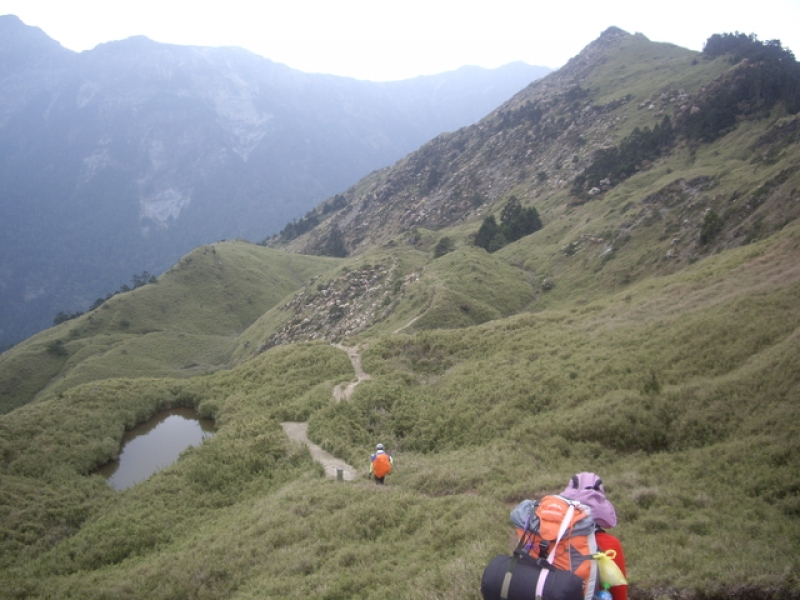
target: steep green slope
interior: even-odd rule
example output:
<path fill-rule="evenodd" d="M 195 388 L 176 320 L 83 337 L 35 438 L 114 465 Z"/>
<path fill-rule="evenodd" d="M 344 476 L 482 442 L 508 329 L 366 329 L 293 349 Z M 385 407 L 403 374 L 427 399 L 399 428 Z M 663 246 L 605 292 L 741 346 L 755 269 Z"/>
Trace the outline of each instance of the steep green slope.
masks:
<path fill-rule="evenodd" d="M 0 355 L 0 411 L 5 412 L 47 392 L 59 393 L 79 383 L 114 377 L 150 376 L 187 377 L 227 366 L 238 335 L 262 314 L 313 277 L 325 272 L 337 263 L 334 259 L 286 254 L 243 242 L 226 242 L 198 248 L 186 256 L 160 278 L 158 282 L 112 297 L 95 310 L 37 335 Z"/>

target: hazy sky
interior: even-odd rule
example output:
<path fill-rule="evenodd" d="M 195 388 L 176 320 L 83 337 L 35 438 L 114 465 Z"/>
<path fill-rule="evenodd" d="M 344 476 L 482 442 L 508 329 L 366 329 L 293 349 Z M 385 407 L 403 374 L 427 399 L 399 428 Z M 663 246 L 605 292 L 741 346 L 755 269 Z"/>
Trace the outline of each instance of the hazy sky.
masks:
<path fill-rule="evenodd" d="M 800 58 L 800 0 L 727 0 L 674 0 L 649 2 L 641 0 L 399 0 L 192 0 L 0 0 L 0 14 L 15 14 L 27 24 L 37 26 L 68 49 L 82 51 L 108 41 L 142 34 L 158 42 L 206 46 L 239 46 L 304 72 L 325 73 L 374 80 L 393 80 L 443 72 L 469 64 L 492 68 L 515 61 L 558 68 L 613 24 L 631 33 L 640 32 L 653 41 L 665 41 L 698 51 L 711 34 L 736 31 L 757 34 L 760 40 L 779 39 Z"/>

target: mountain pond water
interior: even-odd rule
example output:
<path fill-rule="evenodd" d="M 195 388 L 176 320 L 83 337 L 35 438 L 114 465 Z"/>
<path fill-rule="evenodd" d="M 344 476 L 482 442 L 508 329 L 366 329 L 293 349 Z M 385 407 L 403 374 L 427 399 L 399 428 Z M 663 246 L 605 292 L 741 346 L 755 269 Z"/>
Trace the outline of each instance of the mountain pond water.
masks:
<path fill-rule="evenodd" d="M 200 418 L 194 409 L 186 408 L 177 408 L 161 411 L 149 420 L 133 428 L 123 436 L 121 452 L 119 458 L 106 464 L 98 470 L 117 491 L 121 491 L 148 478 L 156 472 L 172 464 L 187 447 L 200 445 L 204 439 L 213 437 L 215 429 L 213 420 Z"/>

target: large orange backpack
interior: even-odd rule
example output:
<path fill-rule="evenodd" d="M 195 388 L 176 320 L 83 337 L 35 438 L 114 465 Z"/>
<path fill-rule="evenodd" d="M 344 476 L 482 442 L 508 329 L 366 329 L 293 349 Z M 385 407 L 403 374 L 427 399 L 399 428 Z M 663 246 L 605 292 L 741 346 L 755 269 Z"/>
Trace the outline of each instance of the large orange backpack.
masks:
<path fill-rule="evenodd" d="M 380 478 L 384 477 L 391 472 L 392 466 L 391 461 L 388 454 L 382 453 L 378 453 L 372 463 L 374 476 Z"/>
<path fill-rule="evenodd" d="M 580 577 L 583 581 L 583 600 L 591 600 L 596 590 L 598 581 L 597 562 L 591 558 L 598 552 L 595 536 L 595 523 L 589 508 L 577 501 L 557 495 L 550 495 L 537 502 L 527 500 L 522 502 L 511 512 L 511 519 L 520 538 L 517 552 L 527 553 L 541 564 L 545 561 L 558 570 L 570 572 Z M 548 574 L 548 569 L 542 569 L 543 576 L 538 578 L 536 596 L 541 597 Z"/>

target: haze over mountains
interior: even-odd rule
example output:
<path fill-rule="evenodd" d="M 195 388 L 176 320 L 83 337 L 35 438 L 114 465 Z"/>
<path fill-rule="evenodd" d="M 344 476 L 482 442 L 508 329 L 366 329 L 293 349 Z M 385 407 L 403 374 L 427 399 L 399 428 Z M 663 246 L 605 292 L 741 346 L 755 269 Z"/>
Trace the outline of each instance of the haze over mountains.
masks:
<path fill-rule="evenodd" d="M 82 311 L 144 271 L 157 275 L 193 247 L 222 239 L 239 238 L 259 241 L 371 171 L 390 164 L 433 137 L 476 121 L 548 69 L 517 63 L 493 70 L 468 67 L 440 75 L 397 82 L 377 83 L 299 72 L 237 48 L 212 49 L 159 44 L 141 36 L 104 44 L 80 54 L 67 50 L 40 30 L 9 14 L 0 18 L 0 254 L 0 348 L 51 325 L 56 312 Z"/>

